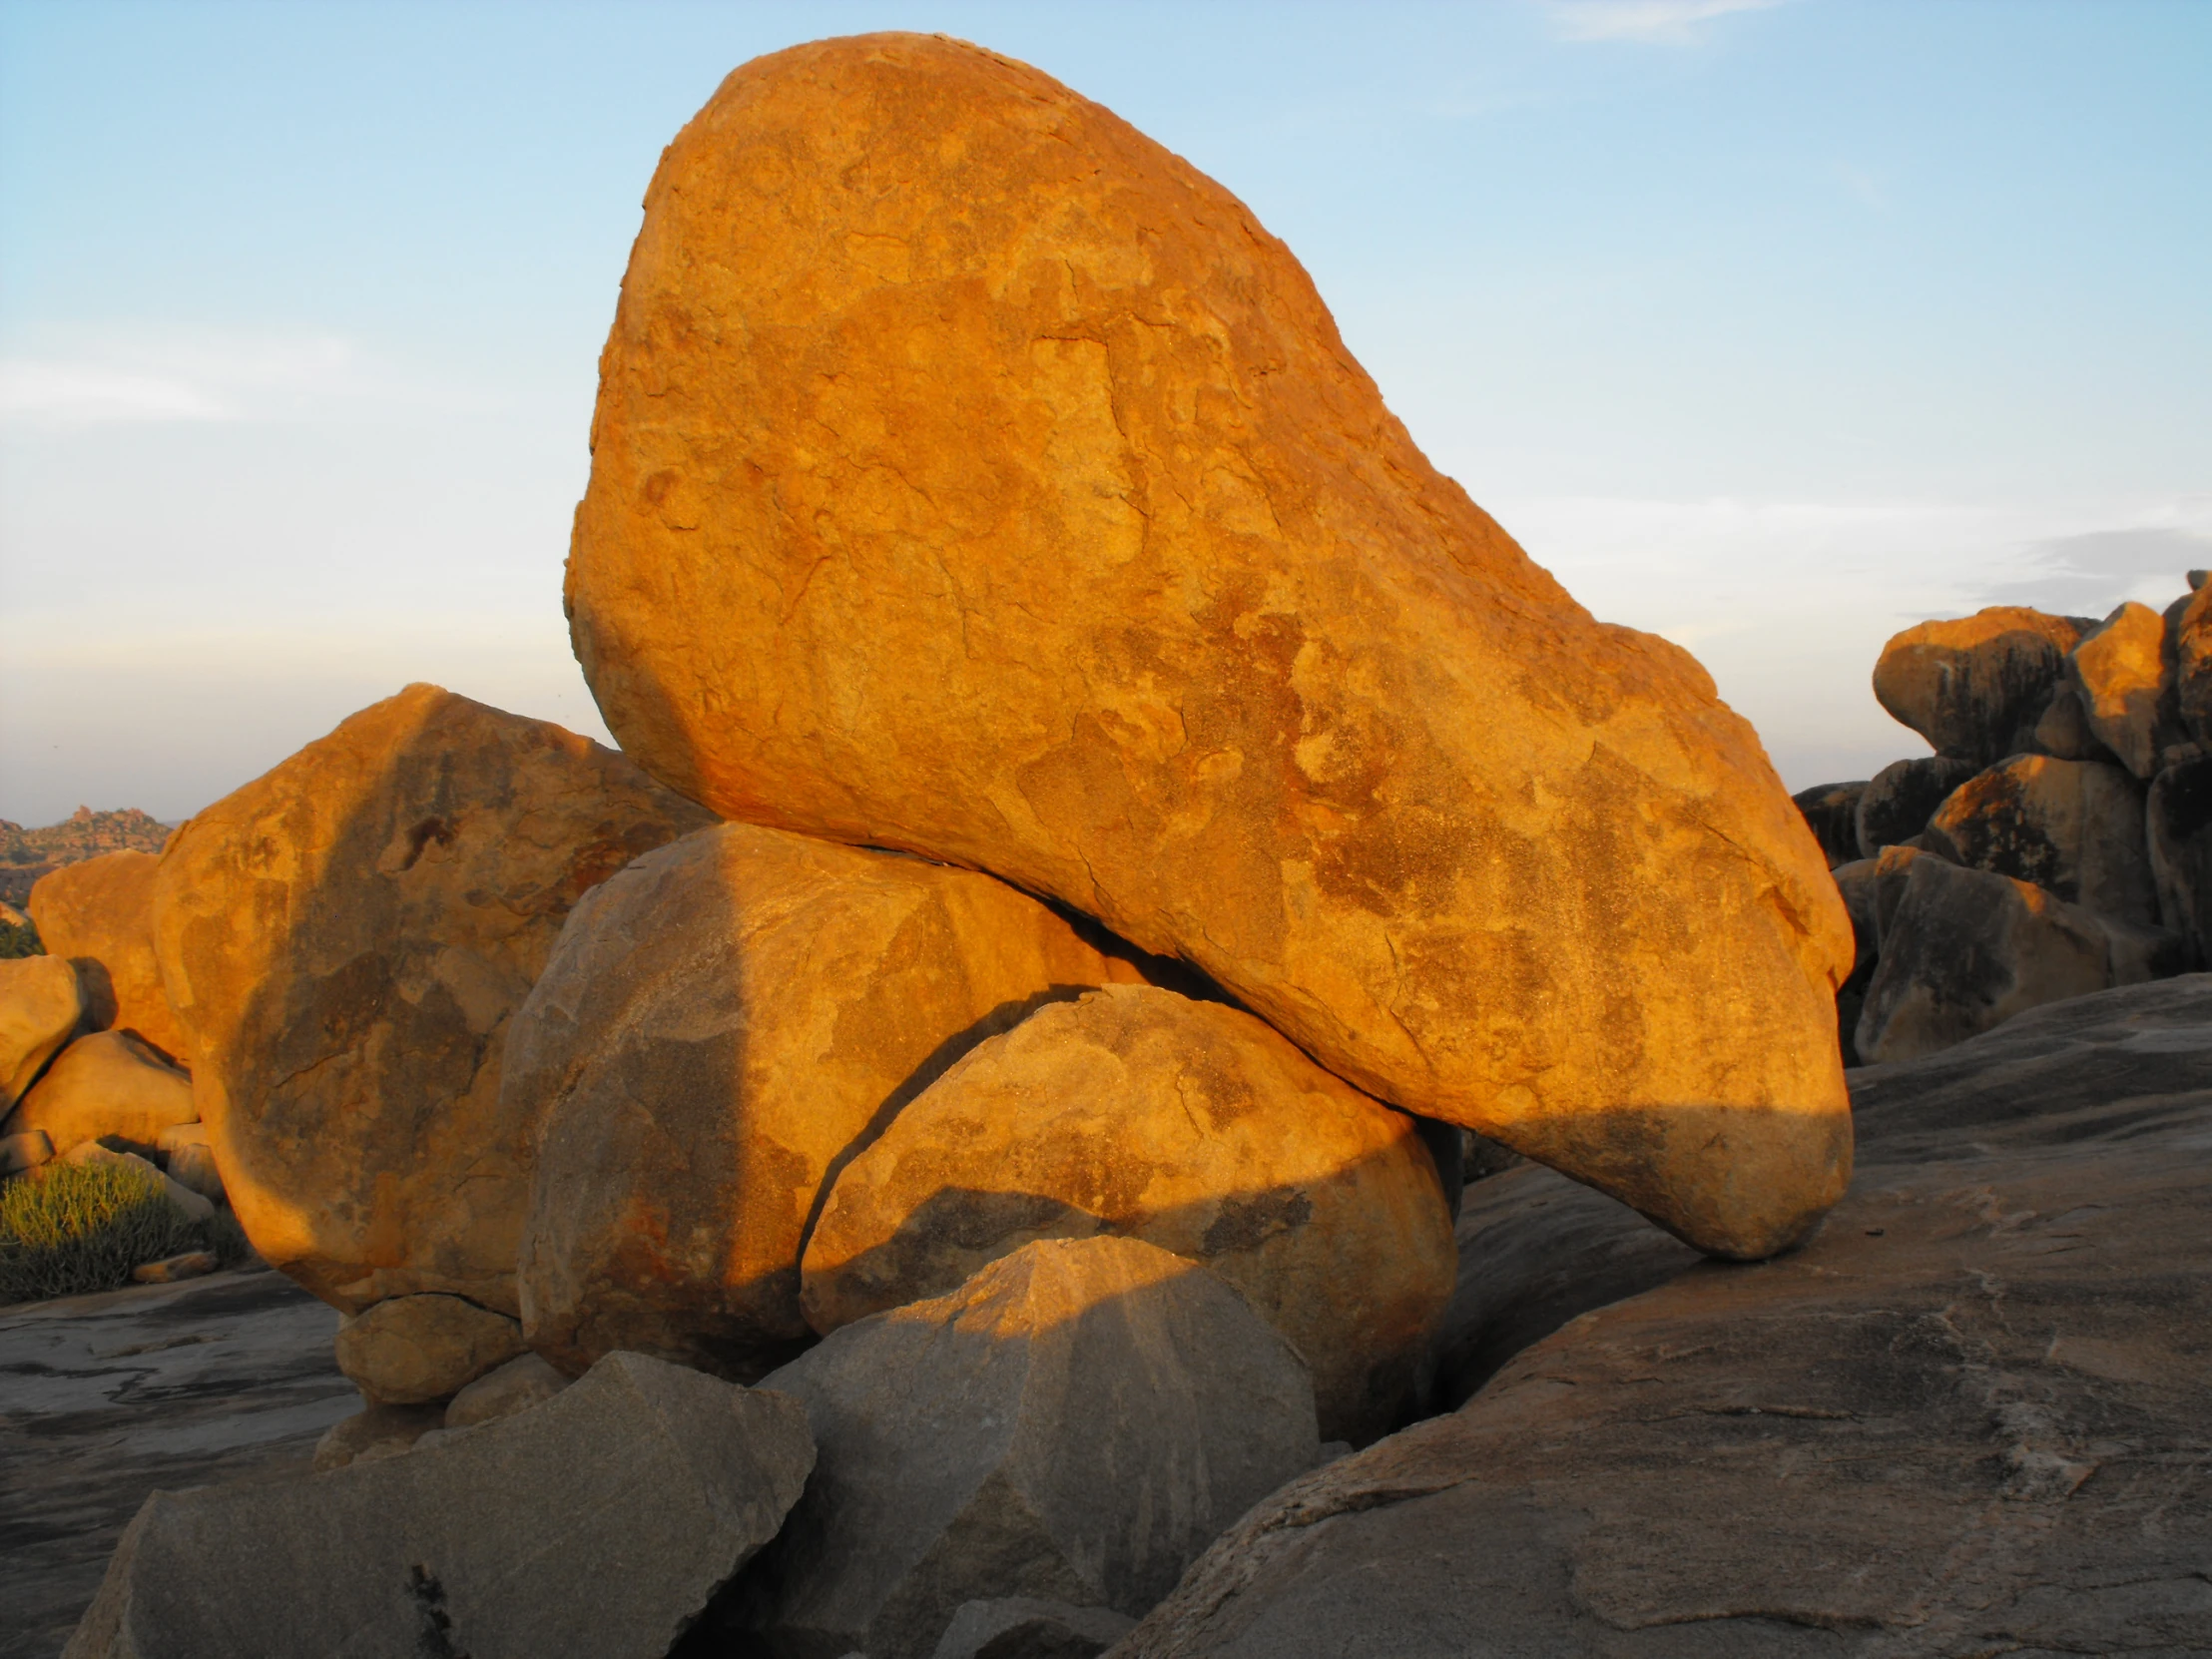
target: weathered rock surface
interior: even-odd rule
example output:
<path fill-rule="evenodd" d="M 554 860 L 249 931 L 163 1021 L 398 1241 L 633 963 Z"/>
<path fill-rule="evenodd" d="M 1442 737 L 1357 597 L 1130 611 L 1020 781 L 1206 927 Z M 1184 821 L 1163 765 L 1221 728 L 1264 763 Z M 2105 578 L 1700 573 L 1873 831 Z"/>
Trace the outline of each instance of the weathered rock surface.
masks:
<path fill-rule="evenodd" d="M 1931 818 L 1951 792 L 1974 776 L 1978 770 L 1971 762 L 1936 756 L 1897 762 L 1879 772 L 1863 792 L 1858 810 L 1857 830 L 1862 857 L 1879 857 L 1885 847 L 1912 840 L 1926 830 Z"/>
<path fill-rule="evenodd" d="M 85 1010 L 78 976 L 68 960 L 51 954 L 0 960 L 0 1113 L 12 1108 L 30 1088 L 43 1068 L 76 1035 Z"/>
<path fill-rule="evenodd" d="M 1832 868 L 1860 857 L 1857 828 L 1857 805 L 1867 786 L 1866 780 L 1848 783 L 1821 785 L 1792 797 L 1813 832 Z"/>
<path fill-rule="evenodd" d="M 1042 1240 L 988 1266 L 953 1296 L 896 1309 L 842 1329 L 768 1381 L 805 1401 L 821 1459 L 780 1540 L 757 1566 L 746 1615 L 774 1653 L 864 1652 L 874 1659 L 927 1659 L 964 1602 L 1022 1596 L 1142 1613 L 1221 1528 L 1318 1455 L 1311 1388 L 1303 1361 L 1237 1294 L 1203 1268 L 1133 1239 Z"/>
<path fill-rule="evenodd" d="M 63 1049 L 6 1120 L 10 1132 L 44 1129 L 59 1154 L 84 1142 L 114 1135 L 151 1151 L 166 1130 L 197 1119 L 191 1078 L 133 1035 L 122 1030 L 107 1030 L 80 1037 Z"/>
<path fill-rule="evenodd" d="M 577 897 L 638 854 L 708 822 L 706 813 L 655 784 L 619 755 L 567 732 L 419 684 L 356 715 L 265 776 L 190 820 L 165 853 L 157 880 L 156 936 L 163 981 L 195 1053 L 195 1095 L 238 1218 L 265 1258 L 349 1313 L 394 1295 L 447 1291 L 510 1314 L 535 1125 L 500 1107 L 498 1088 L 505 1032 Z"/>
<path fill-rule="evenodd" d="M 407 1452 L 425 1435 L 442 1427 L 445 1405 L 441 1403 L 392 1405 L 371 1404 L 331 1426 L 314 1445 L 312 1467 L 318 1473 Z"/>
<path fill-rule="evenodd" d="M 2172 630 L 2173 667 L 2177 715 L 2188 734 L 2198 742 L 2212 746 L 2212 589 L 2193 583 L 2193 591 Z"/>
<path fill-rule="evenodd" d="M 1109 113 L 1022 64 L 944 38 L 884 34 L 802 46 L 740 68 L 667 151 L 652 187 L 603 364 L 591 483 L 577 518 L 566 589 L 576 650 L 612 731 L 648 771 L 729 818 L 926 853 L 1067 901 L 1148 950 L 1189 958 L 1341 1077 L 1407 1110 L 1473 1127 L 1622 1196 L 1713 1251 L 1760 1256 L 1802 1233 L 1846 1179 L 1849 1131 L 1830 1002 L 1851 948 L 1819 851 L 1746 725 L 1677 647 L 1593 620 L 1415 448 L 1348 352 L 1304 270 L 1230 194 Z"/>
<path fill-rule="evenodd" d="M 1073 1607 L 1067 1603 L 1029 1596 L 963 1603 L 929 1659 L 1092 1659 L 1133 1628 L 1134 1620 L 1104 1607 Z"/>
<path fill-rule="evenodd" d="M 1135 972 L 1092 948 L 1055 912 L 987 875 L 734 824 L 704 831 L 641 861 L 584 902 L 517 1020 L 508 1055 L 509 1116 L 545 1125 L 520 1271 L 526 1332 L 533 1347 L 570 1372 L 617 1348 L 652 1353 L 750 1382 L 809 1340 L 800 1305 L 800 1253 L 831 1179 L 901 1107 L 969 1047 L 1045 1002 Z"/>
<path fill-rule="evenodd" d="M 2063 682 L 2053 691 L 2050 702 L 2034 730 L 2031 747 L 2035 752 L 2066 760 L 2112 762 L 2116 759 L 2090 728 L 2080 696 L 2070 682 Z"/>
<path fill-rule="evenodd" d="M 53 1158 L 54 1150 L 50 1139 L 42 1130 L 0 1135 L 0 1176 L 11 1176 L 39 1167 Z"/>
<path fill-rule="evenodd" d="M 524 1354 L 474 1380 L 459 1390 L 445 1408 L 442 1426 L 449 1429 L 462 1428 L 507 1416 L 540 1404 L 568 1386 L 570 1380 L 535 1354 Z"/>
<path fill-rule="evenodd" d="M 156 1493 L 127 1530 L 100 1591 L 71 1641 L 67 1657 L 344 1654 L 419 1659 L 424 1654 L 660 1659 L 723 1582 L 776 1532 L 813 1466 L 813 1447 L 798 1402 L 634 1355 L 614 1355 L 542 1408 L 450 1435 L 432 1447 L 295 1480 Z"/>
<path fill-rule="evenodd" d="M 2162 924 L 2183 936 L 2192 966 L 2201 967 L 2212 961 L 2212 760 L 2199 759 L 2161 772 L 2152 785 L 2145 808 L 2147 853 L 2157 892 Z"/>
<path fill-rule="evenodd" d="M 2136 778 L 2148 780 L 2160 770 L 2166 747 L 2184 740 L 2176 696 L 2173 655 L 2168 650 L 2166 622 L 2160 613 L 2136 602 L 2126 602 L 2085 635 L 2067 658 L 2068 677 L 2080 698 L 2091 730 Z"/>
<path fill-rule="evenodd" d="M 1036 1239 L 1113 1234 L 1142 1240 L 1212 1268 L 1287 1338 L 1311 1367 L 1321 1435 L 1364 1444 L 1403 1422 L 1422 1390 L 1430 1339 L 1455 1279 L 1451 1224 L 1433 1165 L 1411 1121 L 1322 1071 L 1280 1035 L 1244 1011 L 1148 986 L 1117 986 L 1038 1010 L 1015 1029 L 978 1046 L 922 1093 L 839 1175 L 803 1259 L 803 1306 L 813 1328 L 827 1333 L 876 1312 L 958 1289 L 979 1267 Z"/>
<path fill-rule="evenodd" d="M 1407 1659 L 1564 1655 L 1609 1659 L 1866 1659 L 1901 1654 L 2200 1653 L 2212 1648 L 2212 979 L 2197 976 L 2049 1006 L 1938 1057 L 1855 1073 L 1862 1163 L 1852 1192 L 1802 1252 L 1752 1269 L 1705 1264 L 1650 1292 L 1587 1316 L 1521 1355 L 1459 1412 L 1414 1427 L 1276 1492 L 1223 1538 L 1115 1654 L 1117 1659 L 1307 1659 L 1370 1652 Z"/>
<path fill-rule="evenodd" d="M 2146 850 L 2141 786 L 2121 767 L 2022 754 L 1993 767 L 1958 787 L 1937 810 L 1925 832 L 1930 848 L 1952 861 L 2031 882 L 2105 915 L 2145 925 L 2158 924 L 2159 905 Z"/>
<path fill-rule="evenodd" d="M 417 1404 L 444 1399 L 525 1352 L 519 1322 L 450 1295 L 421 1294 L 388 1299 L 342 1321 L 335 1343 L 339 1367 L 372 1404 Z"/>
<path fill-rule="evenodd" d="M 154 944 L 153 911 L 158 855 L 144 850 L 122 849 L 61 866 L 43 877 L 32 888 L 28 905 L 46 951 L 73 961 L 87 990 L 89 1024 L 133 1032 L 171 1060 L 190 1065 L 190 1042 L 164 991 Z"/>
<path fill-rule="evenodd" d="M 2082 636 L 2082 622 L 2018 607 L 1990 607 L 1966 618 L 1924 622 L 1892 638 L 1885 647 L 1872 676 L 1875 697 L 1892 716 L 1927 739 L 1937 754 L 1986 767 L 2029 748 L 2037 725 L 2063 675 L 2065 657 Z"/>

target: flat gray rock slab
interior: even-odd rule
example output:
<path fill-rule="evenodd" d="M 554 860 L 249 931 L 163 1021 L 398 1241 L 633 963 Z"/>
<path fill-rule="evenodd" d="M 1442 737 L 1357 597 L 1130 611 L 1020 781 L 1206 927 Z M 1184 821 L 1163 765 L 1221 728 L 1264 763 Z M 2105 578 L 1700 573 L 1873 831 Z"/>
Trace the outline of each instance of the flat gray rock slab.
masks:
<path fill-rule="evenodd" d="M 277 1273 L 262 1270 L 0 1309 L 0 1659 L 54 1659 L 94 1594 L 121 1531 L 152 1491 L 306 1469 L 318 1436 L 363 1403 L 333 1362 L 337 1314 Z"/>

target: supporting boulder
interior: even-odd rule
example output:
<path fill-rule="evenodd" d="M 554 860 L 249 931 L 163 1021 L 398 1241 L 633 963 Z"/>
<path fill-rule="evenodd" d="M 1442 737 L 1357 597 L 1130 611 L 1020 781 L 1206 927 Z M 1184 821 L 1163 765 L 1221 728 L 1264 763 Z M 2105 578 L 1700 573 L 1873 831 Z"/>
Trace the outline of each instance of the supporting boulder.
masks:
<path fill-rule="evenodd" d="M 58 1154 L 89 1141 L 115 1137 L 151 1152 L 161 1145 L 163 1134 L 198 1117 L 191 1079 L 134 1036 L 118 1029 L 81 1037 L 64 1048 L 6 1121 L 9 1132 L 44 1129 Z"/>
<path fill-rule="evenodd" d="M 52 954 L 0 960 L 0 1114 L 15 1106 L 52 1058 L 77 1034 L 86 1009 L 79 978 L 69 960 Z"/>
<path fill-rule="evenodd" d="M 342 1322 L 335 1343 L 338 1367 L 372 1404 L 410 1405 L 442 1400 L 524 1353 L 519 1322 L 449 1295 L 423 1294 L 388 1299 Z"/>
<path fill-rule="evenodd" d="M 1957 788 L 1935 814 L 1925 834 L 1929 848 L 1957 863 L 2025 880 L 2104 915 L 2144 925 L 2158 924 L 2158 900 L 2146 850 L 2142 787 L 2120 766 L 2020 755 L 1989 769 Z"/>
<path fill-rule="evenodd" d="M 1937 754 L 1986 767 L 2029 748 L 2039 722 L 2063 676 L 2065 656 L 2082 636 L 2083 622 L 2019 607 L 1991 607 L 1966 618 L 1924 622 L 1894 637 L 1886 644 L 1873 675 L 1874 695 L 1892 716 L 1927 739 Z"/>
<path fill-rule="evenodd" d="M 132 1032 L 174 1062 L 190 1065 L 190 1039 L 172 1009 L 162 983 L 154 941 L 153 912 L 159 856 L 127 848 L 66 864 L 39 879 L 27 900 L 42 942 L 49 953 L 73 959 L 88 989 L 88 1023 Z"/>

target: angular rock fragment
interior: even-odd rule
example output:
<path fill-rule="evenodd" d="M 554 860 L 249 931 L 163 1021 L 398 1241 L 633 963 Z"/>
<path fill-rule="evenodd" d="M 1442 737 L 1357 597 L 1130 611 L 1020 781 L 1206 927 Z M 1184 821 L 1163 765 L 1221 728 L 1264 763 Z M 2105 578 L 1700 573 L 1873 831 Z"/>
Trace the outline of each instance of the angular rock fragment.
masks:
<path fill-rule="evenodd" d="M 2059 759 L 2079 761 L 2115 762 L 2115 758 L 2090 728 L 2080 696 L 2070 682 L 2062 682 L 2053 692 L 2050 702 L 2036 725 L 2030 746 L 2033 751 Z"/>
<path fill-rule="evenodd" d="M 1860 857 L 1857 830 L 1857 803 L 1867 787 L 1866 780 L 1850 783 L 1821 785 L 1792 797 L 1816 837 L 1832 868 Z"/>
<path fill-rule="evenodd" d="M 730 818 L 943 858 L 1068 902 L 1148 950 L 1189 959 L 1334 1072 L 1388 1103 L 1489 1134 L 1621 1196 L 1712 1251 L 1756 1257 L 1798 1237 L 1845 1184 L 1849 1136 L 1831 1002 L 1851 946 L 1818 848 L 1747 726 L 1677 647 L 1591 618 L 1417 450 L 1349 353 L 1307 274 L 1229 193 L 1103 109 L 1020 63 L 939 37 L 880 35 L 803 45 L 740 68 L 668 149 L 652 186 L 603 363 L 591 481 L 578 515 L 565 588 L 576 651 L 613 732 L 648 771 Z"/>
<path fill-rule="evenodd" d="M 803 1259 L 803 1306 L 814 1329 L 828 1333 L 873 1313 L 955 1290 L 982 1266 L 1038 1238 L 1133 1237 L 1205 1265 L 1239 1291 L 1309 1363 L 1322 1436 L 1365 1443 L 1398 1425 L 1417 1402 L 1432 1331 L 1454 1281 L 1452 1230 L 1433 1166 L 1411 1121 L 1322 1071 L 1279 1034 L 1243 1011 L 1149 986 L 1117 986 L 1040 1009 L 1011 1031 L 982 1043 L 922 1093 L 839 1175 Z"/>
<path fill-rule="evenodd" d="M 60 1154 L 88 1141 L 116 1137 L 152 1151 L 166 1130 L 197 1119 L 191 1077 L 165 1062 L 151 1047 L 123 1030 L 108 1030 L 81 1037 L 64 1048 L 6 1121 L 11 1132 L 43 1128 Z"/>
<path fill-rule="evenodd" d="M 875 1659 L 927 1659 L 964 1602 L 1030 1596 L 1139 1614 L 1170 1589 L 1190 1558 L 1258 1498 L 1314 1463 L 1318 1452 L 1310 1382 L 1301 1359 L 1237 1294 L 1204 1269 L 1134 1239 L 1042 1240 L 990 1265 L 954 1295 L 875 1316 L 839 1330 L 765 1384 L 804 1399 L 821 1456 L 806 1494 L 750 1587 L 750 1621 L 775 1650 L 832 1655 L 860 1649 Z"/>
<path fill-rule="evenodd" d="M 447 1436 L 436 1445 L 291 1480 L 155 1493 L 124 1534 L 100 1592 L 67 1649 L 68 1659 L 204 1659 L 210 1655 L 346 1655 L 348 1659 L 423 1659 L 424 1655 L 501 1659 L 661 1659 L 718 1588 L 776 1533 L 813 1467 L 813 1446 L 798 1402 L 632 1355 L 616 1355 L 541 1408 Z"/>
<path fill-rule="evenodd" d="M 1928 846 L 1951 861 L 2030 882 L 2099 913 L 2147 926 L 2158 923 L 2158 901 L 2145 847 L 2142 787 L 2121 767 L 2022 754 L 1989 769 L 1957 788 L 1938 809 L 1925 833 Z"/>
<path fill-rule="evenodd" d="M 170 1284 L 204 1276 L 217 1272 L 221 1264 L 217 1256 L 211 1252 L 197 1251 L 183 1253 L 140 1265 L 133 1270 L 131 1277 L 136 1284 Z"/>
<path fill-rule="evenodd" d="M 45 1066 L 77 1033 L 85 1010 L 79 978 L 69 960 L 51 954 L 0 960 L 0 1113 L 9 1110 L 27 1092 Z"/>
<path fill-rule="evenodd" d="M 1990 607 L 1966 618 L 1924 622 L 1892 638 L 1885 647 L 1872 677 L 1875 696 L 1892 716 L 1927 739 L 1937 754 L 1987 767 L 2029 748 L 2038 723 L 2063 675 L 2065 655 L 2081 638 L 2083 623 L 2019 607 Z"/>
<path fill-rule="evenodd" d="M 142 850 L 124 849 L 63 865 L 39 879 L 29 897 L 29 909 L 47 952 L 72 959 L 88 988 L 90 1025 L 132 1032 L 173 1061 L 190 1065 L 190 1041 L 169 1003 L 160 975 L 153 934 L 153 906 L 159 856 Z"/>
<path fill-rule="evenodd" d="M 372 1404 L 419 1404 L 448 1398 L 470 1382 L 516 1358 L 524 1349 L 519 1322 L 447 1294 L 422 1294 L 388 1299 L 341 1323 L 335 1345 L 339 1368 Z"/>
<path fill-rule="evenodd" d="M 2165 749 L 2184 740 L 2176 695 L 2173 654 L 2168 648 L 2166 619 L 2148 607 L 2130 600 L 2082 637 L 2067 659 L 2067 676 L 2080 698 L 2091 730 L 2138 779 L 2148 780 L 2160 770 Z"/>
<path fill-rule="evenodd" d="M 524 1354 L 485 1374 L 458 1390 L 445 1408 L 442 1426 L 449 1429 L 469 1427 L 533 1407 L 544 1402 L 569 1385 L 570 1380 L 536 1354 Z"/>
<path fill-rule="evenodd" d="M 312 1460 L 312 1468 L 318 1473 L 407 1452 L 425 1435 L 441 1428 L 446 1405 L 441 1402 L 404 1405 L 370 1405 L 330 1426 L 317 1441 Z"/>
<path fill-rule="evenodd" d="M 1858 806 L 1857 829 L 1862 857 L 1879 857 L 1885 847 L 1910 841 L 1924 831 L 1931 818 L 1951 792 L 1974 776 L 1978 770 L 1971 762 L 1936 756 L 1898 762 L 1882 770 L 1867 786 Z"/>

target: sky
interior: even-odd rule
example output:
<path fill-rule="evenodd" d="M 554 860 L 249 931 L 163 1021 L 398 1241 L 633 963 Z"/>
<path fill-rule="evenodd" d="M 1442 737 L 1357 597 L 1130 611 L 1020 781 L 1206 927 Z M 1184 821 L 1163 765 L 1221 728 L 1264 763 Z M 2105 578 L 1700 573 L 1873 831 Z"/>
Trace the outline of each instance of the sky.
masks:
<path fill-rule="evenodd" d="M 1710 0 L 1497 0 L 1488 4 L 732 4 L 373 0 L 0 0 L 0 818 L 39 826 L 88 804 L 181 819 L 263 772 L 354 710 L 417 678 L 605 739 L 560 617 L 568 522 L 585 483 L 596 363 L 658 152 L 734 66 L 797 41 L 887 27 L 947 32 L 1029 61 L 1116 111 L 1235 191 L 1307 264 L 1348 340 L 1423 448 L 1599 617 L 1661 632 L 1698 654 L 1795 791 L 1928 751 L 1878 708 L 1868 678 L 1885 639 L 1920 620 L 2010 602 L 2099 617 L 2127 598 L 2164 605 L 2212 547 L 2212 4 Z"/>

